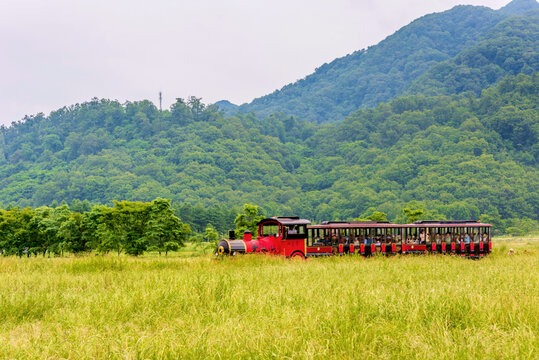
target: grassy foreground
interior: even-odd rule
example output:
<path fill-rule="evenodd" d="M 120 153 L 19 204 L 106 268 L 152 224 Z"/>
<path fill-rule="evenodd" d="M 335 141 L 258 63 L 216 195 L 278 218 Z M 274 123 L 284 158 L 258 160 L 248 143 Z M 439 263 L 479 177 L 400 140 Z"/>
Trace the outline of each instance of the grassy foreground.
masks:
<path fill-rule="evenodd" d="M 351 257 L 294 261 L 268 256 L 246 256 L 215 261 L 211 256 L 178 258 L 96 256 L 77 258 L 0 258 L 0 358 L 69 358 L 73 359 L 100 358 L 314 358 L 318 359 L 375 358 L 388 359 L 399 358 L 438 359 L 443 358 L 530 359 L 539 357 L 539 239 L 498 241 L 493 255 L 478 262 L 449 257 L 409 257 L 364 259 Z M 517 250 L 515 255 L 507 256 L 509 246 Z"/>

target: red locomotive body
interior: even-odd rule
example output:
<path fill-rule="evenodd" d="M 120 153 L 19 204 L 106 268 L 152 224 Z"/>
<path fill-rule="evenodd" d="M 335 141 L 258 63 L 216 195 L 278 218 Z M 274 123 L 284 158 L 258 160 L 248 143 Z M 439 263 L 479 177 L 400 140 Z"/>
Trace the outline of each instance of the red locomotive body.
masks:
<path fill-rule="evenodd" d="M 297 217 L 274 217 L 261 220 L 258 224 L 258 237 L 252 238 L 251 232 L 245 232 L 241 240 L 232 238 L 227 240 L 221 240 L 217 247 L 217 255 L 223 255 L 227 254 L 232 255 L 244 253 L 266 253 L 277 254 L 289 257 L 305 257 L 307 253 L 306 250 L 307 226 L 311 221 Z"/>

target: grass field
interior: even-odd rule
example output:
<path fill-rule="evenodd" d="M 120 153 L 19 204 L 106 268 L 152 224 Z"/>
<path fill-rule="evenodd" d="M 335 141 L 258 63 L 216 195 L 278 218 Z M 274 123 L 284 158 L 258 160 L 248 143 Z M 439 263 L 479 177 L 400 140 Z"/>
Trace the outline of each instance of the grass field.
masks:
<path fill-rule="evenodd" d="M 441 256 L 423 257 L 371 258 L 348 257 L 294 261 L 268 256 L 246 256 L 216 260 L 211 255 L 195 256 L 196 250 L 166 258 L 152 255 L 139 258 L 120 256 L 96 256 L 61 258 L 0 258 L 0 357 L 17 359 L 154 358 L 268 358 L 361 359 L 365 358 L 458 359 L 462 358 L 509 359 L 531 359 L 539 357 L 539 238 L 497 240 L 494 246 L 494 254 L 480 261 Z M 517 253 L 508 257 L 507 251 L 511 246 Z"/>

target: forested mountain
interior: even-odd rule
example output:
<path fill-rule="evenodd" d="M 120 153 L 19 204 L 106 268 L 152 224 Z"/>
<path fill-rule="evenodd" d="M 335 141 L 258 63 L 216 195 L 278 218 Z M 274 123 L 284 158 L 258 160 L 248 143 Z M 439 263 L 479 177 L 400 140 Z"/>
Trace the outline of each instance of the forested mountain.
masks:
<path fill-rule="evenodd" d="M 414 21 L 376 45 L 335 60 L 316 69 L 314 73 L 292 84 L 237 108 L 228 103 L 223 109 L 231 113 L 238 110 L 242 112 L 254 112 L 259 116 L 267 116 L 275 112 L 281 112 L 321 123 L 340 120 L 357 109 L 377 106 L 381 102 L 386 102 L 396 97 L 412 93 L 449 94 L 471 90 L 477 93 L 508 75 L 515 75 L 522 72 L 529 74 L 538 71 L 537 46 L 537 12 L 529 11 L 539 8 L 539 4 L 534 0 L 515 0 L 497 12 L 485 7 L 459 6 L 444 12 L 427 15 Z"/>
<path fill-rule="evenodd" d="M 171 199 L 181 218 L 200 232 L 209 221 L 222 231 L 231 225 L 235 212 L 246 202 L 260 205 L 265 214 L 278 215 L 294 214 L 315 220 L 330 219 L 351 219 L 369 214 L 373 208 L 387 212 L 392 221 L 399 218 L 403 206 L 426 208 L 426 217 L 477 218 L 494 222 L 501 229 L 509 225 L 536 226 L 539 219 L 539 150 L 538 75 L 507 78 L 477 98 L 472 94 L 430 97 L 416 95 L 398 98 L 375 108 L 357 111 L 341 123 L 321 125 L 279 114 L 262 119 L 251 114 L 226 117 L 213 106 L 206 106 L 193 96 L 187 102 L 180 99 L 169 110 L 159 111 L 149 100 L 122 104 L 115 101 L 95 99 L 89 102 L 59 109 L 48 116 L 38 114 L 1 129 L 0 148 L 0 201 L 6 206 L 39 206 L 64 201 L 79 207 L 90 203 L 110 203 L 112 199 L 146 201 L 159 197 Z"/>
<path fill-rule="evenodd" d="M 513 16 L 501 22 L 486 34 L 485 39 L 475 45 L 465 49 L 452 59 L 435 65 L 415 81 L 410 87 L 408 93 L 428 95 L 443 95 L 456 94 L 469 91 L 479 94 L 484 89 L 489 87 L 507 75 L 531 74 L 539 70 L 539 10 L 535 10 L 524 16 Z"/>
<path fill-rule="evenodd" d="M 530 10 L 539 8 L 539 5 L 538 5 L 536 0 L 516 0 L 512 1 L 508 4 L 500 9 L 500 12 L 508 14 L 520 14 Z"/>

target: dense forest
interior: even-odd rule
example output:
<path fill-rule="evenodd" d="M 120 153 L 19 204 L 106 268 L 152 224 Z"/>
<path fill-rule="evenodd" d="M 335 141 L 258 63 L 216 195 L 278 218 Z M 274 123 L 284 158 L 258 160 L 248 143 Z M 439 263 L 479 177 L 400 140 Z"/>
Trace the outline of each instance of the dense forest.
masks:
<path fill-rule="evenodd" d="M 449 95 L 472 91 L 479 95 L 481 90 L 496 83 L 506 76 L 522 73 L 530 75 L 539 70 L 539 59 L 536 52 L 539 47 L 539 34 L 538 30 L 539 4 L 534 0 L 515 0 L 498 11 L 484 7 L 472 6 L 458 6 L 444 12 L 427 15 L 412 22 L 378 44 L 343 57 L 321 66 L 312 74 L 268 95 L 255 99 L 250 103 L 237 107 L 225 101 L 217 103 L 228 114 L 254 112 L 260 117 L 265 117 L 277 112 L 300 117 L 319 123 L 338 121 L 360 108 L 369 108 L 398 97 L 410 94 L 439 95 Z"/>
<path fill-rule="evenodd" d="M 390 220 L 402 221 L 401 208 L 423 209 L 425 218 L 477 219 L 494 223 L 500 232 L 510 228 L 535 230 L 539 219 L 539 150 L 538 75 L 521 75 L 506 78 L 477 96 L 470 92 L 459 95 L 426 97 L 419 94 L 401 97 L 373 108 L 360 110 L 338 123 L 320 125 L 279 113 L 261 119 L 251 114 L 226 116 L 215 107 L 204 105 L 199 98 L 180 99 L 168 110 L 159 111 L 149 100 L 121 104 L 116 101 L 97 99 L 57 110 L 48 115 L 38 114 L 1 128 L 0 149 L 0 201 L 6 209 L 57 205 L 64 200 L 75 211 L 90 211 L 95 204 L 112 204 L 113 199 L 148 202 L 160 197 L 170 199 L 176 215 L 196 232 L 204 232 L 209 222 L 221 233 L 232 227 L 234 218 L 245 203 L 258 204 L 265 215 L 297 215 L 314 220 L 349 219 L 368 216 L 375 210 L 386 212 Z"/>

